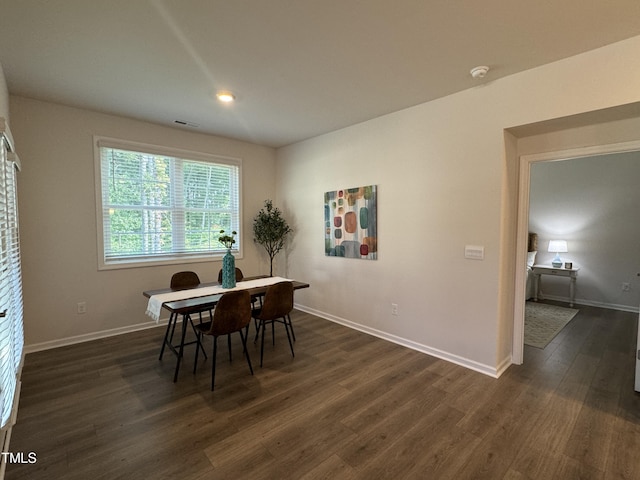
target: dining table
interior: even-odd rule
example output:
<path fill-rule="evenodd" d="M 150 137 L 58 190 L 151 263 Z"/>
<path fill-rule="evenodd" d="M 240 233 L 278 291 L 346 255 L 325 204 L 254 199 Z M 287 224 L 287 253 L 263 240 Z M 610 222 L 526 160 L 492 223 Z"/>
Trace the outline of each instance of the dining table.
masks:
<path fill-rule="evenodd" d="M 184 351 L 187 328 L 187 324 L 191 322 L 191 315 L 206 313 L 212 311 L 225 292 L 239 290 L 248 290 L 253 301 L 264 296 L 269 286 L 282 281 L 291 281 L 295 290 L 310 288 L 308 283 L 281 277 L 276 277 L 262 275 L 258 276 L 244 277 L 242 281 L 236 282 L 236 286 L 231 288 L 223 288 L 219 282 L 205 282 L 192 287 L 180 289 L 170 288 L 163 288 L 143 291 L 143 295 L 149 299 L 146 313 L 159 323 L 162 308 L 167 310 L 170 314 L 160 355 L 161 360 L 166 345 L 177 357 L 173 381 L 177 381 L 180 366 Z M 174 329 L 180 315 L 182 319 L 182 324 L 180 341 L 178 345 L 173 345 L 172 338 L 168 333 Z M 202 348 L 197 338 L 193 343 L 196 344 L 196 348 Z"/>

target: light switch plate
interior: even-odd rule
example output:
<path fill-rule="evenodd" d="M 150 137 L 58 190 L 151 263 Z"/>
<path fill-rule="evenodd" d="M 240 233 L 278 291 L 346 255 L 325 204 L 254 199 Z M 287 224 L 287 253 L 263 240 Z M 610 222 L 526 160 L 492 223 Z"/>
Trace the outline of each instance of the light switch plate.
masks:
<path fill-rule="evenodd" d="M 469 259 L 480 260 L 484 260 L 484 246 L 470 245 L 465 245 L 465 258 Z"/>

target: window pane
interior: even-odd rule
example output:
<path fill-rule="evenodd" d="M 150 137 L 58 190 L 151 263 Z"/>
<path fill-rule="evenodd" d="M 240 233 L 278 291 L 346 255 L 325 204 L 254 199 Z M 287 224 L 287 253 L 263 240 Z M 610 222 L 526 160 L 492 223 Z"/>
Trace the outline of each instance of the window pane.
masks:
<path fill-rule="evenodd" d="M 122 205 L 171 206 L 169 170 L 171 162 L 169 158 L 111 149 L 106 149 L 106 158 L 102 160 L 108 162 L 108 202 L 110 206 Z"/>
<path fill-rule="evenodd" d="M 185 224 L 187 247 L 190 250 L 210 251 L 215 250 L 225 250 L 224 246 L 218 241 L 220 234 L 220 230 L 224 230 L 229 233 L 235 229 L 232 225 L 231 215 L 226 213 L 198 212 L 186 212 L 186 220 Z"/>

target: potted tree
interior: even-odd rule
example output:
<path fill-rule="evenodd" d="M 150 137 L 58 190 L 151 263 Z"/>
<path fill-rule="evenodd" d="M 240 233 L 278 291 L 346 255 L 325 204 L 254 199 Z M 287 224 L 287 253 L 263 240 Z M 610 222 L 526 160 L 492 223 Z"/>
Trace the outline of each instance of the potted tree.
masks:
<path fill-rule="evenodd" d="M 255 218 L 253 223 L 254 241 L 264 247 L 270 259 L 270 276 L 273 276 L 273 260 L 279 251 L 283 248 L 286 237 L 292 230 L 289 226 L 278 208 L 274 207 L 271 200 L 265 200 L 264 207 L 260 210 Z"/>

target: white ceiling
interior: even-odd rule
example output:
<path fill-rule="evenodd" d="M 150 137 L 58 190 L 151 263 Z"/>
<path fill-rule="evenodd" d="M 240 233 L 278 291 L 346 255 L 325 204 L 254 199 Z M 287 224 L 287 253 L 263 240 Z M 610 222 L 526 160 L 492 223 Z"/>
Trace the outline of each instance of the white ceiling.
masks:
<path fill-rule="evenodd" d="M 279 147 L 418 104 L 640 34 L 640 0 L 104 0 L 3 0 L 0 10 L 0 56 L 10 93 L 175 126 L 175 120 L 193 123 L 194 127 L 178 127 Z M 218 104 L 213 93 L 219 89 L 233 90 L 238 100 L 231 106 Z M 486 64 L 492 69 L 482 81 L 470 78 L 470 68 Z"/>

